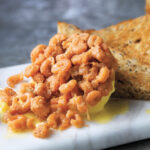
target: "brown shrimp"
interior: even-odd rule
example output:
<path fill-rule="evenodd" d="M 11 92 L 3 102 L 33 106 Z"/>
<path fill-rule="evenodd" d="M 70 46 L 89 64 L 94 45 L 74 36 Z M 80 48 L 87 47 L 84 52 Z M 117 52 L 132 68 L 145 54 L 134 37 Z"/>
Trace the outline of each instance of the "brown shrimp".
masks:
<path fill-rule="evenodd" d="M 90 48 L 91 48 L 95 46 L 101 46 L 101 45 L 103 42 L 102 38 L 101 38 L 98 36 L 94 35 L 90 35 L 88 39 L 87 43 L 89 47 Z"/>
<path fill-rule="evenodd" d="M 77 81 L 75 80 L 71 80 L 67 83 L 62 84 L 59 88 L 59 91 L 63 94 L 65 94 L 71 92 L 75 87 L 77 83 Z"/>
<path fill-rule="evenodd" d="M 101 99 L 101 95 L 100 91 L 96 90 L 95 90 L 91 91 L 91 92 L 87 94 L 86 98 L 86 102 L 91 105 L 93 105 L 97 104 L 97 102 Z"/>
<path fill-rule="evenodd" d="M 26 67 L 25 72 L 26 73 L 24 73 L 27 78 L 34 76 L 39 70 L 40 69 L 39 65 L 34 64 L 30 64 L 30 65 Z"/>
<path fill-rule="evenodd" d="M 49 105 L 47 105 L 45 98 L 41 96 L 37 96 L 33 98 L 32 97 L 31 104 L 31 111 L 38 116 L 38 117 L 43 118 L 47 117 L 50 112 L 50 108 Z"/>
<path fill-rule="evenodd" d="M 51 75 L 51 68 L 53 64 L 54 66 L 55 61 L 53 57 L 50 57 L 48 58 L 41 64 L 40 71 L 45 77 L 47 77 Z"/>
<path fill-rule="evenodd" d="M 109 78 L 110 72 L 110 71 L 106 66 L 101 68 L 99 73 L 96 77 L 96 79 L 99 83 L 103 83 L 107 81 L 106 80 Z"/>
<path fill-rule="evenodd" d="M 23 73 L 21 73 L 11 76 L 7 79 L 7 83 L 10 87 L 14 88 L 15 85 L 22 81 L 23 81 Z"/>
<path fill-rule="evenodd" d="M 75 114 L 75 118 L 73 119 L 71 119 L 71 125 L 75 126 L 75 127 L 79 128 L 83 127 L 84 123 L 84 122 L 80 115 L 79 114 Z"/>
<path fill-rule="evenodd" d="M 12 104 L 12 100 L 14 96 L 15 97 L 17 93 L 12 89 L 7 87 L 8 88 L 3 89 L 5 90 L 0 90 L 0 100 L 1 100 L 5 102 L 10 106 Z"/>
<path fill-rule="evenodd" d="M 19 113 L 20 114 L 28 112 L 30 110 L 30 106 L 31 102 L 32 94 L 23 94 L 25 95 L 21 95 L 20 97 L 14 97 L 12 101 L 12 105 L 10 106 L 10 110 L 11 114 L 14 114 Z"/>
<path fill-rule="evenodd" d="M 64 59 L 57 62 L 57 63 L 52 66 L 51 72 L 55 74 L 69 71 L 69 70 L 71 67 L 71 61 L 68 59 Z"/>
<path fill-rule="evenodd" d="M 22 130 L 23 130 L 27 128 L 26 124 L 27 118 L 25 116 L 21 115 L 14 115 L 16 116 L 11 116 L 13 117 L 9 118 L 8 123 L 8 127 L 12 129 L 13 131 Z"/>
<path fill-rule="evenodd" d="M 32 76 L 33 81 L 35 81 L 37 83 L 43 83 L 45 80 L 45 78 L 43 74 L 39 73 L 36 74 Z"/>
<path fill-rule="evenodd" d="M 41 45 L 38 45 L 32 50 L 31 55 L 31 60 L 33 64 L 35 62 L 37 58 L 42 57 L 40 56 L 39 55 L 44 53 L 44 49 L 45 50 L 47 46 L 45 45 L 39 44 Z M 42 59 L 43 59 L 44 58 L 42 58 Z"/>
<path fill-rule="evenodd" d="M 42 123 L 38 125 L 37 126 L 33 131 L 33 135 L 38 138 L 46 138 L 50 135 L 50 131 L 48 127 L 47 123 Z"/>

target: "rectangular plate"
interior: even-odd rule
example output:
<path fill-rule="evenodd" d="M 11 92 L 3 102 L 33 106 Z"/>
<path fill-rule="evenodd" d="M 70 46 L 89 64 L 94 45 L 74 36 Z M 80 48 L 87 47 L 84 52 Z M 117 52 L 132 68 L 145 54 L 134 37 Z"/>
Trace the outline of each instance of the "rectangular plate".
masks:
<path fill-rule="evenodd" d="M 80 149 L 85 150 L 98 149 L 102 149 L 123 144 L 144 139 L 150 138 L 150 114 L 146 113 L 146 109 L 150 109 L 150 102 L 146 101 L 142 101 L 128 100 L 129 106 L 129 111 L 124 114 L 115 116 L 109 123 L 104 124 L 100 124 L 92 122 L 87 122 L 88 126 L 83 128 L 79 129 L 72 127 L 62 132 L 57 131 L 52 134 L 50 138 L 44 139 L 40 139 L 33 137 L 32 133 L 27 133 L 15 135 L 9 135 L 7 129 L 7 125 L 0 123 L 0 149 L 9 150 L 36 150 L 40 149 L 47 150 L 61 150 L 63 149 L 68 150 L 73 150 L 71 149 L 78 150 Z M 24 70 L 24 69 L 27 64 L 21 65 L 10 67 L 0 69 L 0 88 L 6 87 L 6 80 L 9 76 L 20 72 Z"/>

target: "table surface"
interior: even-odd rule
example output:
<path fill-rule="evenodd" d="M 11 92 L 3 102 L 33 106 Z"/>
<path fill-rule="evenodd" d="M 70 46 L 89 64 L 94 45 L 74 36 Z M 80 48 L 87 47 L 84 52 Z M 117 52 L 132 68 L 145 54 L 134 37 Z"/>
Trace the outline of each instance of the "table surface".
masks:
<path fill-rule="evenodd" d="M 55 34 L 57 29 L 57 21 L 63 21 L 74 24 L 78 26 L 83 29 L 90 29 L 88 28 L 100 29 L 119 22 L 125 20 L 133 18 L 144 15 L 145 0 L 93 0 L 95 1 L 87 0 L 0 0 L 0 67 L 8 66 L 30 62 L 30 53 L 33 48 L 38 44 L 47 44 L 51 36 Z M 150 146 L 150 139 L 141 141 L 112 148 L 108 150 L 134 150 L 132 149 L 141 150 L 148 150 Z"/>

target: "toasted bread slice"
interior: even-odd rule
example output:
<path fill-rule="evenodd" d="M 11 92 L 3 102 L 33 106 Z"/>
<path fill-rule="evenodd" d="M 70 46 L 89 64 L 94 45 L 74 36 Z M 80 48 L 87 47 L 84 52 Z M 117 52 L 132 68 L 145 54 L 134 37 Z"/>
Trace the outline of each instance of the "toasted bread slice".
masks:
<path fill-rule="evenodd" d="M 57 27 L 57 32 L 60 33 L 64 33 L 69 36 L 75 33 L 79 33 L 83 31 L 77 27 L 77 26 L 63 22 L 58 22 Z"/>
<path fill-rule="evenodd" d="M 145 9 L 147 14 L 150 14 L 150 0 L 146 0 L 146 2 Z"/>
<path fill-rule="evenodd" d="M 78 27 L 72 24 L 69 24 L 65 22 L 58 22 L 57 27 L 57 32 L 59 33 L 63 33 L 67 35 L 68 36 L 73 35 L 71 34 L 85 32 L 91 34 L 94 32 L 94 35 L 96 30 L 92 29 L 86 30 L 82 30 Z"/>
<path fill-rule="evenodd" d="M 79 32 L 87 32 L 91 34 L 95 34 L 98 35 L 103 38 L 113 55 L 116 59 L 118 62 L 119 67 L 118 68 L 116 74 L 116 89 L 115 96 L 118 97 L 128 98 L 141 99 L 149 99 L 150 101 L 150 15 L 146 15 L 135 19 L 122 22 L 116 25 L 113 25 L 104 29 L 96 31 L 97 30 L 89 30 L 83 31 L 76 27 L 72 25 L 68 25 L 75 31 L 68 31 L 71 29 L 65 29 L 65 32 L 62 32 L 67 34 L 72 32 L 76 32 L 76 30 Z M 59 29 L 59 24 L 58 27 Z"/>

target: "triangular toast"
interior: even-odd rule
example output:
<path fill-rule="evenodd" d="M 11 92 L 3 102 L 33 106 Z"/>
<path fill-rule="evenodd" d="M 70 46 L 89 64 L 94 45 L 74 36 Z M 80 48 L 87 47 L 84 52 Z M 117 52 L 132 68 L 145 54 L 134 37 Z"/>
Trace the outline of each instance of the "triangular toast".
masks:
<path fill-rule="evenodd" d="M 116 25 L 113 25 L 104 29 L 96 31 L 97 30 L 82 30 L 77 27 L 76 26 L 61 22 L 58 23 L 58 32 L 60 33 L 64 33 L 68 35 L 71 35 L 72 33 L 79 32 L 87 32 L 89 33 L 98 35 L 103 38 L 105 42 L 108 46 L 113 55 L 116 59 L 118 62 L 119 67 L 118 68 L 116 74 L 116 89 L 115 96 L 120 97 L 126 98 L 143 99 L 150 99 L 150 15 L 146 15 L 141 17 L 134 19 L 122 22 Z"/>

